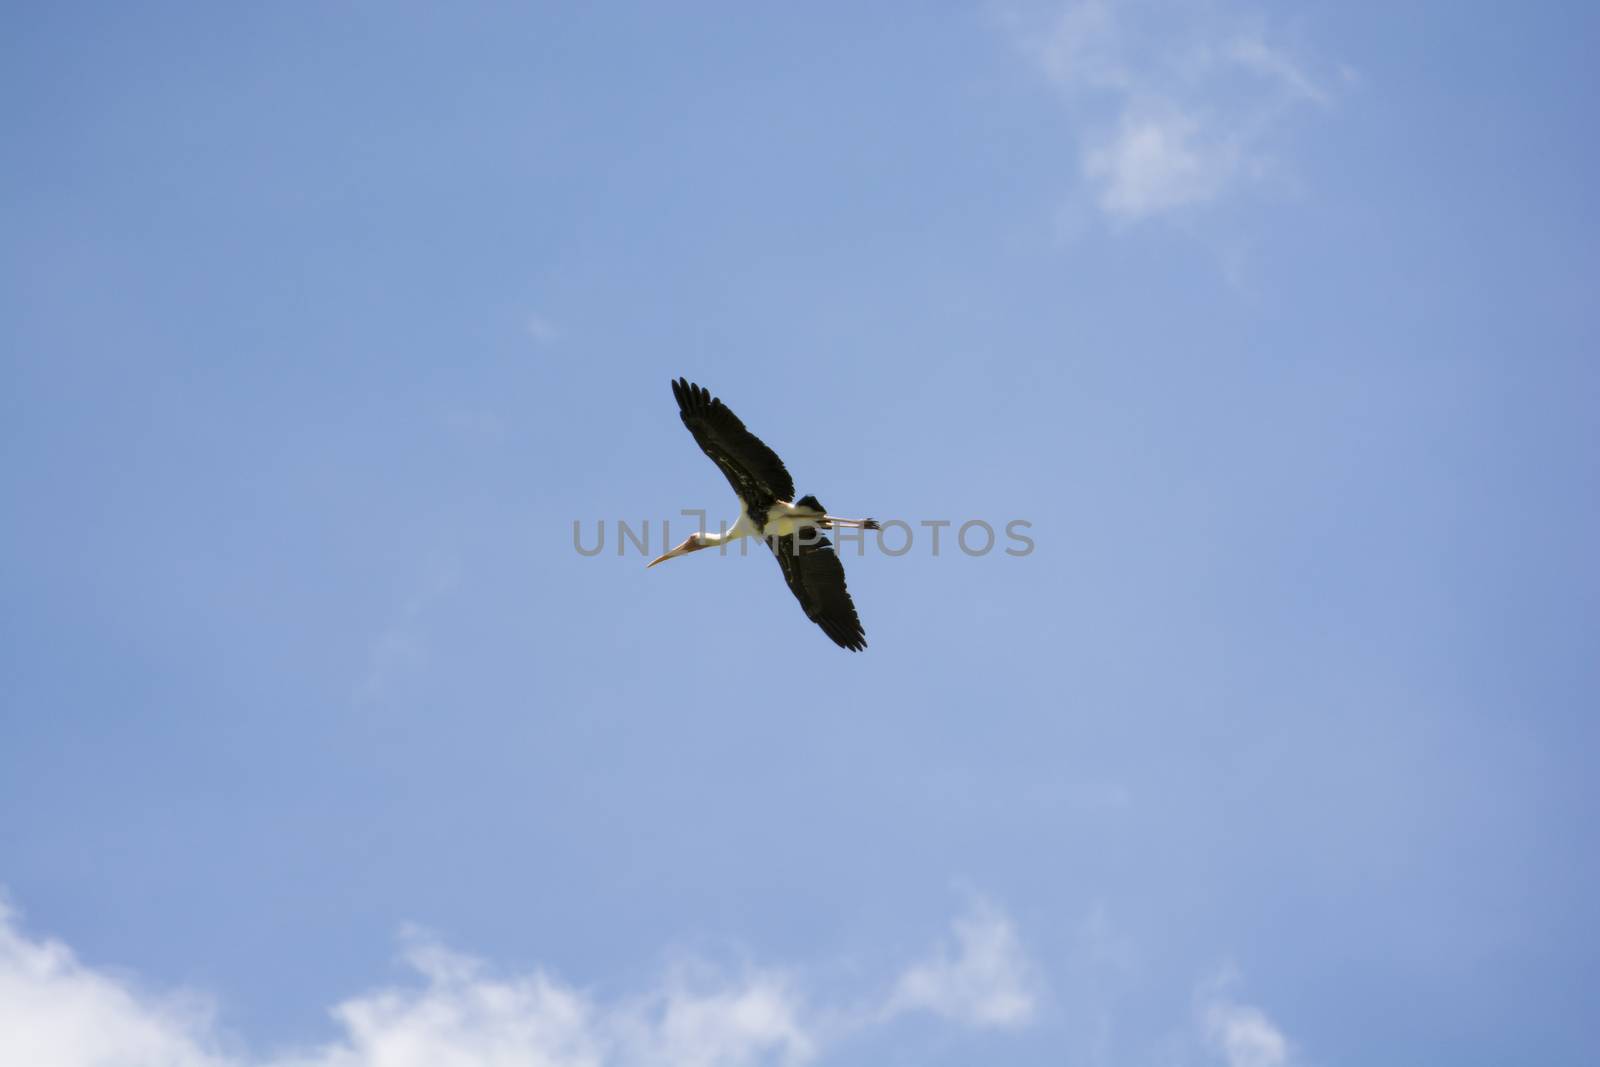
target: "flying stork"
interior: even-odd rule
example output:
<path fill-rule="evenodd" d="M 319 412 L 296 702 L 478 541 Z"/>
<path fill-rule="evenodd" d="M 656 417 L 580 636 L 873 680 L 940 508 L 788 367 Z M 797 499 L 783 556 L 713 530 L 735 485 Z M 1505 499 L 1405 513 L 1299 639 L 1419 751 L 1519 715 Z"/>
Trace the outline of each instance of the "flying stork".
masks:
<path fill-rule="evenodd" d="M 849 520 L 829 515 L 814 495 L 794 499 L 794 483 L 780 458 L 748 429 L 719 398 L 681 377 L 671 385 L 683 421 L 699 446 L 723 473 L 741 500 L 740 516 L 732 528 L 720 533 L 697 532 L 646 566 L 651 567 L 674 557 L 753 536 L 763 538 L 777 559 L 786 582 L 808 616 L 839 646 L 856 652 L 866 647 L 864 631 L 846 586 L 843 568 L 829 540 L 818 531 L 835 528 L 879 529 L 875 519 Z"/>

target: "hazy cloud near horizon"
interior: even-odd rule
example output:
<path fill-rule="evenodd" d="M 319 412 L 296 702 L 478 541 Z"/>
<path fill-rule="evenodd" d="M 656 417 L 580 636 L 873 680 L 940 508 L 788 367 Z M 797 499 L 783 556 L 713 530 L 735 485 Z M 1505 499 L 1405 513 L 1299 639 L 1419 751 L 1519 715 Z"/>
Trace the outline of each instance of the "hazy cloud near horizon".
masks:
<path fill-rule="evenodd" d="M 414 980 L 352 996 L 329 1009 L 343 1036 L 317 1049 L 264 1055 L 242 1053 L 202 990 L 152 991 L 132 976 L 83 964 L 66 944 L 22 932 L 15 914 L 0 907 L 0 1062 L 51 1067 L 425 1067 L 457 1063 L 499 1067 L 589 1067 L 656 1064 L 662 1067 L 736 1067 L 747 1064 L 797 1064 L 813 1061 L 860 1030 L 921 1013 L 972 1028 L 1026 1026 L 1038 998 L 1032 970 L 1010 921 L 997 907 L 980 899 L 953 925 L 954 941 L 929 962 L 913 965 L 888 985 L 892 991 L 876 1003 L 840 1004 L 796 969 L 747 967 L 731 972 L 686 957 L 672 965 L 656 987 L 605 1001 L 542 970 L 507 975 L 478 958 L 452 951 L 422 930 L 407 931 L 402 956 Z"/>

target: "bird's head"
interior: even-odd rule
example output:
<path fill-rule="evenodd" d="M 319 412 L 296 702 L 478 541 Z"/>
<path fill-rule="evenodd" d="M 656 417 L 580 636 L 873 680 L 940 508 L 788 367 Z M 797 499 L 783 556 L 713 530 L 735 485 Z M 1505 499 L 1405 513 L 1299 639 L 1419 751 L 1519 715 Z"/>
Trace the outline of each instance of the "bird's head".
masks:
<path fill-rule="evenodd" d="M 702 539 L 700 533 L 693 533 L 677 546 L 669 551 L 653 560 L 647 565 L 647 569 L 667 560 L 707 547 L 706 543 Z"/>

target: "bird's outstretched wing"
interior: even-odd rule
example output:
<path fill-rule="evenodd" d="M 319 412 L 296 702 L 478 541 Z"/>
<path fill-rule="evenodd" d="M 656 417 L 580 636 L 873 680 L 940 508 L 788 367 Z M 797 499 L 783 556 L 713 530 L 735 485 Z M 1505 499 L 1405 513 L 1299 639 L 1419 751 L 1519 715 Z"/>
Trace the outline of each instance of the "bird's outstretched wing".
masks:
<path fill-rule="evenodd" d="M 824 535 L 811 542 L 791 536 L 767 538 L 767 542 L 778 561 L 787 583 L 808 616 L 839 646 L 854 651 L 861 651 L 867 644 L 862 625 L 848 591 L 842 564 L 829 540 Z"/>
<path fill-rule="evenodd" d="M 755 435 L 751 434 L 729 408 L 705 389 L 682 378 L 671 383 L 682 419 L 700 447 L 722 471 L 753 516 L 767 511 L 776 500 L 793 501 L 795 484 L 781 459 Z"/>

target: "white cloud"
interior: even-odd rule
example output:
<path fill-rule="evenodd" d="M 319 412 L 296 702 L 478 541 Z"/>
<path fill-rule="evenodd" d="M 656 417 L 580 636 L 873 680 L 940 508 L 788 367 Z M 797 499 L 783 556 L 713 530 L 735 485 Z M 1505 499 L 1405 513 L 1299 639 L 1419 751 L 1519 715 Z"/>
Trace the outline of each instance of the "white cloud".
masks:
<path fill-rule="evenodd" d="M 46 940 L 30 940 L 17 932 L 9 909 L 0 902 L 0 1063 L 53 1067 L 214 1067 L 224 1064 L 204 1037 L 211 1028 L 211 1015 L 204 1002 L 192 996 L 154 996 L 141 993 L 127 981 L 84 967 L 62 943 Z"/>
<path fill-rule="evenodd" d="M 1105 211 L 1118 218 L 1137 219 L 1182 206 L 1211 199 L 1238 173 L 1241 155 L 1236 145 L 1210 140 L 1211 134 L 1193 117 L 1177 111 L 1161 114 L 1123 114 L 1117 131 L 1085 150 L 1082 173 L 1100 188 L 1098 202 Z"/>
<path fill-rule="evenodd" d="M 1218 976 L 1202 984 L 1196 997 L 1199 1021 L 1206 1043 L 1230 1067 L 1285 1067 L 1290 1061 L 1290 1045 L 1284 1034 L 1259 1007 L 1238 1002 L 1229 992 L 1236 979 L 1231 969 L 1224 969 Z"/>
<path fill-rule="evenodd" d="M 260 1058 L 237 1053 L 238 1042 L 219 1028 L 203 997 L 144 992 L 131 979 L 83 964 L 65 945 L 24 935 L 11 913 L 0 906 L 0 1063 L 51 1067 L 677 1067 L 801 1067 L 857 1028 L 921 1008 L 975 1026 L 1016 1026 L 1031 1016 L 1033 999 L 1024 982 L 1028 969 L 1010 922 L 988 905 L 956 924 L 959 952 L 906 972 L 896 989 L 893 1011 L 816 1010 L 792 974 L 754 968 L 732 975 L 705 967 L 679 966 L 648 992 L 607 1001 L 540 971 L 500 976 L 479 960 L 450 951 L 425 935 L 410 933 L 404 959 L 415 977 L 408 983 L 362 993 L 332 1008 L 340 1036 L 324 1046 Z"/>
<path fill-rule="evenodd" d="M 1007 917 L 985 901 L 977 901 L 971 913 L 953 922 L 955 946 L 942 945 L 934 957 L 903 972 L 885 1008 L 886 1016 L 912 1010 L 926 1010 L 976 1027 L 1017 1027 L 1031 1021 L 1036 1007 L 1035 981 L 1032 968 Z"/>
<path fill-rule="evenodd" d="M 542 972 L 497 978 L 481 962 L 420 939 L 406 955 L 407 962 L 426 981 L 423 986 L 380 990 L 341 1003 L 332 1013 L 345 1032 L 340 1041 L 304 1056 L 268 1062 L 275 1067 L 584 1067 L 656 1064 L 666 1067 L 738 1067 L 761 1064 L 800 1064 L 811 1058 L 814 1047 L 801 1017 L 802 1004 L 786 980 L 772 973 L 756 972 L 735 978 L 713 976 L 697 986 L 679 977 L 670 978 L 659 991 L 606 1005 Z"/>
<path fill-rule="evenodd" d="M 1275 153 L 1287 121 L 1300 105 L 1328 106 L 1334 97 L 1287 48 L 1271 41 L 1260 25 L 1207 4 L 1142 0 L 1072 0 L 1047 7 L 1008 7 L 1006 21 L 1044 75 L 1060 91 L 1080 126 L 1080 175 L 1099 209 L 1116 222 L 1134 222 L 1211 201 L 1279 169 Z"/>
<path fill-rule="evenodd" d="M 804 1005 L 788 979 L 769 972 L 753 975 L 737 988 L 697 993 L 675 981 L 646 1008 L 645 1023 L 632 1029 L 636 1036 L 626 1062 L 701 1067 L 769 1062 L 802 1063 L 814 1057 L 820 1040 L 817 1024 L 803 1017 Z"/>

